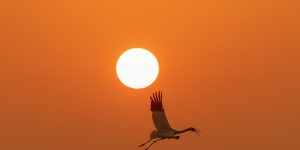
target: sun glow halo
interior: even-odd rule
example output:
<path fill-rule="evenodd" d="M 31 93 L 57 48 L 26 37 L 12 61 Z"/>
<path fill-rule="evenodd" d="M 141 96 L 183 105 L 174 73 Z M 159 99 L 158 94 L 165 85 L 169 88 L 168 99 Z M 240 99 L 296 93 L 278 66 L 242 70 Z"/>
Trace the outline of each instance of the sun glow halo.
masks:
<path fill-rule="evenodd" d="M 131 88 L 137 89 L 144 88 L 152 84 L 156 79 L 158 75 L 159 69 L 159 67 L 158 62 L 156 58 L 152 53 L 147 50 L 140 48 L 134 48 L 126 51 L 120 56 L 117 62 L 116 67 L 116 72 L 119 79 L 123 84 Z"/>

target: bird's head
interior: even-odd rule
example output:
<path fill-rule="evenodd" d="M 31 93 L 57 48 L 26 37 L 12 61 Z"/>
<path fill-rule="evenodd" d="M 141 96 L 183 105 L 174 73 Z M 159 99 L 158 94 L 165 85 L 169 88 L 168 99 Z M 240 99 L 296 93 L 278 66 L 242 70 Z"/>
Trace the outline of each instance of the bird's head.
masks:
<path fill-rule="evenodd" d="M 192 127 L 188 128 L 189 131 L 192 131 L 198 135 L 200 135 L 201 132 L 198 130 Z"/>

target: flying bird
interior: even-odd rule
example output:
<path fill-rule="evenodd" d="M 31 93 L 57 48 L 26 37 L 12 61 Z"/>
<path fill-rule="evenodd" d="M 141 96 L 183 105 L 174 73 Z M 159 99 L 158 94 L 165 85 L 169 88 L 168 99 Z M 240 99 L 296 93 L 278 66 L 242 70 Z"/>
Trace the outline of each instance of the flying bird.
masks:
<path fill-rule="evenodd" d="M 197 134 L 199 135 L 200 131 L 192 127 L 187 128 L 183 130 L 176 130 L 170 127 L 170 126 L 165 113 L 162 102 L 162 92 L 160 91 L 157 92 L 153 93 L 151 97 L 150 95 L 151 102 L 151 106 L 152 116 L 153 122 L 156 128 L 156 130 L 153 130 L 150 135 L 150 139 L 144 143 L 139 146 L 140 147 L 141 147 L 148 143 L 152 141 L 152 143 L 145 148 L 145 150 L 149 149 L 153 144 L 159 141 L 166 139 L 179 139 L 180 136 L 177 135 L 188 131 L 192 131 Z"/>

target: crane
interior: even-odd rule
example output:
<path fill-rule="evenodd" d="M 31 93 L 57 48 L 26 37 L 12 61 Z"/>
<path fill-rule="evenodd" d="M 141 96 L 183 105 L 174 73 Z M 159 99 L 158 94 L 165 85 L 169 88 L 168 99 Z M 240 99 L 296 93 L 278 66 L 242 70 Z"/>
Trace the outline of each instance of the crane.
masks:
<path fill-rule="evenodd" d="M 156 92 L 154 92 L 151 97 L 150 95 L 151 102 L 151 106 L 152 116 L 153 122 L 156 128 L 156 130 L 153 130 L 150 135 L 150 139 L 144 143 L 139 146 L 140 147 L 141 147 L 152 141 L 152 143 L 145 148 L 145 150 L 149 149 L 153 144 L 159 141 L 166 139 L 178 139 L 181 137 L 177 135 L 185 132 L 190 131 L 191 131 L 199 135 L 200 131 L 192 127 L 187 128 L 183 130 L 176 130 L 170 127 L 163 107 L 162 100 L 162 92 L 160 91 Z"/>

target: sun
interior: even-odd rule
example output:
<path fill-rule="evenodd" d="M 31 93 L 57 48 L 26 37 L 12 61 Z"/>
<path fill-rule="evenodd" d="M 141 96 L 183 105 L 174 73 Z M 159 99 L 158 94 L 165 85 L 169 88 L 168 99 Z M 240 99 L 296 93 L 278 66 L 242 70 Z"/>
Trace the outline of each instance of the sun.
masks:
<path fill-rule="evenodd" d="M 134 48 L 126 51 L 120 56 L 117 62 L 116 67 L 116 72 L 119 79 L 122 83 L 128 87 L 136 89 L 139 89 L 147 87 L 153 83 L 156 79 L 158 75 L 159 71 L 159 65 L 157 60 L 155 56 L 149 51 L 145 49 L 139 48 Z"/>

